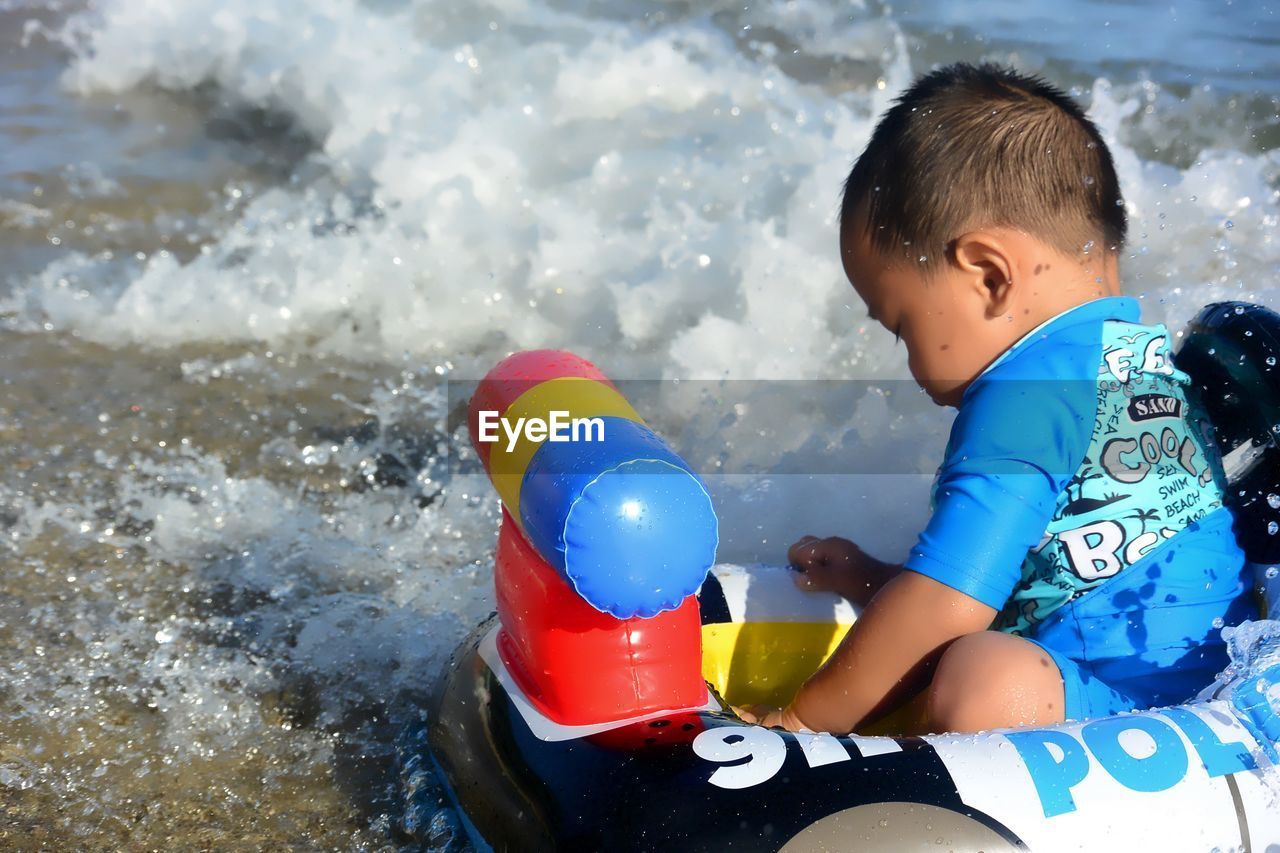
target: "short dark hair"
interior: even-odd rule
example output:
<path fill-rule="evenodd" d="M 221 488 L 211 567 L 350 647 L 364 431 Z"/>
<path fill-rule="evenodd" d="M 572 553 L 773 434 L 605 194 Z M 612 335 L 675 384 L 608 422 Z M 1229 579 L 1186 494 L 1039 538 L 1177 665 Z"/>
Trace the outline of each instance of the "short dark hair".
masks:
<path fill-rule="evenodd" d="M 944 261 L 951 242 L 967 228 L 1001 226 L 1020 229 L 1071 255 L 1099 244 L 1118 251 L 1123 245 L 1128 225 L 1112 157 L 1096 127 L 1072 99 L 1045 80 L 996 65 L 959 63 L 936 69 L 917 80 L 880 119 L 866 148 L 855 163 L 845 184 L 841 215 L 841 240 L 856 216 L 861 214 L 873 248 L 891 255 L 906 255 L 933 269 Z"/>

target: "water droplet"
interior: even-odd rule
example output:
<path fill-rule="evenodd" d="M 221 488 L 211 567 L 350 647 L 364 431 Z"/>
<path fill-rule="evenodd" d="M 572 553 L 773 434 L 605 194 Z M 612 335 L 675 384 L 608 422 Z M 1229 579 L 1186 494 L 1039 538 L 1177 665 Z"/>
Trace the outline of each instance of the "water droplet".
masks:
<path fill-rule="evenodd" d="M 1225 623 L 1224 619 L 1220 617 L 1215 617 L 1212 621 L 1212 627 L 1215 629 L 1220 629 L 1224 627 Z"/>
<path fill-rule="evenodd" d="M 1083 177 L 1083 181 L 1086 186 L 1092 186 L 1095 182 L 1094 177 L 1090 175 L 1086 175 Z"/>
<path fill-rule="evenodd" d="M 700 254 L 698 258 L 698 263 L 700 267 L 707 267 L 711 263 L 711 259 L 709 255 L 704 254 Z"/>
<path fill-rule="evenodd" d="M 927 262 L 927 256 L 923 255 L 920 255 L 917 259 L 919 263 L 923 263 Z"/>
<path fill-rule="evenodd" d="M 1278 575 L 1280 575 L 1280 569 L 1275 566 L 1270 566 L 1264 571 L 1264 576 L 1268 579 L 1274 579 Z"/>
<path fill-rule="evenodd" d="M 1280 524 L 1273 520 L 1268 522 L 1267 531 L 1269 535 L 1274 535 L 1278 532 L 1280 532 Z"/>
<path fill-rule="evenodd" d="M 1280 495 L 1273 493 L 1267 494 L 1266 500 L 1269 506 L 1273 509 L 1280 509 Z"/>
<path fill-rule="evenodd" d="M 1229 219 L 1225 221 L 1225 229 L 1231 229 L 1235 226 L 1232 220 Z"/>
<path fill-rule="evenodd" d="M 1243 306 L 1237 305 L 1234 309 L 1234 313 L 1237 315 L 1242 315 L 1245 310 Z"/>
<path fill-rule="evenodd" d="M 1084 254 L 1087 254 L 1091 251 L 1095 244 L 1094 241 L 1090 240 L 1083 245 L 1082 249 Z"/>
<path fill-rule="evenodd" d="M 889 823 L 887 819 L 881 819 L 878 824 L 882 827 L 886 827 L 890 824 Z"/>
<path fill-rule="evenodd" d="M 1267 365 L 1271 367 L 1275 366 L 1277 362 L 1276 356 L 1268 356 L 1265 360 Z"/>

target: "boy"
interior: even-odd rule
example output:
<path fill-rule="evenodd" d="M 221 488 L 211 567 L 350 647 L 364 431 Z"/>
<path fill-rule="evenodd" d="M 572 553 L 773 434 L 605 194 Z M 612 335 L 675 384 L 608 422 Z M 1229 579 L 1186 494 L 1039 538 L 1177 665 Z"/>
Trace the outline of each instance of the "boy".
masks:
<path fill-rule="evenodd" d="M 840 239 L 844 270 L 873 318 L 906 344 L 911 374 L 936 403 L 959 409 L 934 487 L 932 518 L 902 567 L 880 563 L 846 539 L 804 537 L 788 553 L 802 587 L 838 591 L 866 607 L 841 645 L 784 710 L 749 712 L 748 719 L 792 729 L 848 733 L 918 695 L 926 731 L 971 731 L 1082 719 L 1187 700 L 1227 663 L 1218 628 L 1249 617 L 1243 559 L 1222 501 L 1223 477 L 1205 424 L 1186 395 L 1187 377 L 1172 366 L 1166 329 L 1139 323 L 1138 302 L 1119 296 L 1118 259 L 1127 225 L 1113 161 L 1098 131 L 1073 101 L 1044 81 L 991 65 L 940 68 L 917 81 L 883 117 L 845 184 Z"/>

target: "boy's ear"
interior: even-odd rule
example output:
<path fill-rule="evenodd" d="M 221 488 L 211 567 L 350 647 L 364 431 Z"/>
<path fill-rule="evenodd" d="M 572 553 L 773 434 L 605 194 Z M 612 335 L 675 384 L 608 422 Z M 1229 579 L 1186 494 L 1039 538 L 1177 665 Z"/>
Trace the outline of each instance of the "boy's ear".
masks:
<path fill-rule="evenodd" d="M 953 242 L 952 255 L 953 262 L 979 297 L 987 302 L 989 316 L 993 317 L 1003 313 L 1011 292 L 1013 264 L 1010 247 L 998 234 L 983 229 L 963 233 Z"/>

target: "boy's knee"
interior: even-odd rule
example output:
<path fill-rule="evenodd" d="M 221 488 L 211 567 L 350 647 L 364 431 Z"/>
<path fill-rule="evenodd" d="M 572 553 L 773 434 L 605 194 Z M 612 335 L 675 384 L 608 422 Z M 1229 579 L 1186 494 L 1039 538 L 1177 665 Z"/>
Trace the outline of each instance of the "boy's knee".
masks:
<path fill-rule="evenodd" d="M 931 729 L 937 732 L 971 732 L 1035 722 L 1053 712 L 1054 700 L 1049 694 L 1059 678 L 1057 668 L 1041 648 L 1010 635 L 986 631 L 960 637 L 949 646 L 941 658 L 929 689 L 928 712 Z"/>
<path fill-rule="evenodd" d="M 984 633 L 965 635 L 952 642 L 940 659 L 929 689 L 928 714 L 931 727 L 937 732 L 969 730 L 985 701 L 983 670 L 991 668 L 984 662 L 983 648 L 993 645 L 984 638 Z"/>

